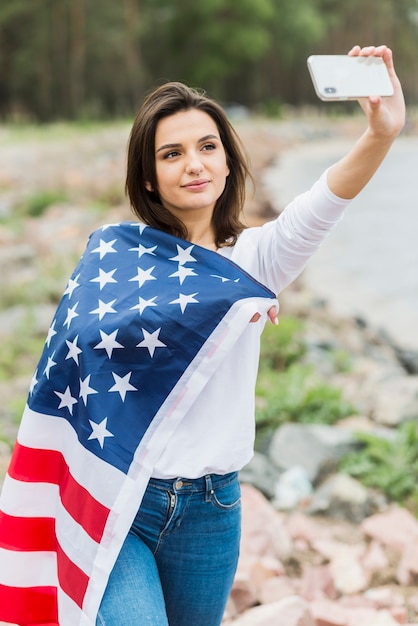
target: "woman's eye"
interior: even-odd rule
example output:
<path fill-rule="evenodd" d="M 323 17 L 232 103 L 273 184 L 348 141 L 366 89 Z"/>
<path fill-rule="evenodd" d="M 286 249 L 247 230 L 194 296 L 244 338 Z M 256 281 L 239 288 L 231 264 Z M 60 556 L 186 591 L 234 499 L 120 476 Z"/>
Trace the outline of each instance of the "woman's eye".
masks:
<path fill-rule="evenodd" d="M 180 153 L 177 151 L 170 151 L 164 155 L 164 159 L 170 159 L 175 157 Z"/>
<path fill-rule="evenodd" d="M 206 151 L 210 151 L 216 149 L 216 146 L 212 143 L 208 143 L 203 146 L 202 149 Z"/>

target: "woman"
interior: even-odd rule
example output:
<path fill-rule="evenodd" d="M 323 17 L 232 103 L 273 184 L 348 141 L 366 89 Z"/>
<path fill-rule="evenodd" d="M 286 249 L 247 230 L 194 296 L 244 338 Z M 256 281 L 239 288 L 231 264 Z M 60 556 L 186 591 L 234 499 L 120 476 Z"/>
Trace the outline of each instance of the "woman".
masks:
<path fill-rule="evenodd" d="M 368 121 L 367 129 L 347 155 L 322 175 L 310 191 L 296 198 L 277 219 L 259 228 L 244 229 L 240 219 L 248 170 L 238 139 L 219 105 L 177 82 L 161 86 L 147 98 L 136 117 L 130 138 L 126 190 L 140 224 L 110 225 L 93 234 L 83 258 L 71 278 L 47 338 L 45 351 L 34 379 L 2 499 L 3 519 L 0 525 L 7 571 L 14 570 L 17 550 L 22 567 L 24 555 L 37 553 L 53 571 L 39 580 L 31 574 L 25 584 L 0 584 L 0 618 L 18 623 L 91 624 L 110 626 L 220 626 L 237 565 L 240 535 L 240 494 L 237 473 L 251 459 L 254 437 L 254 391 L 259 353 L 259 337 L 267 318 L 277 324 L 276 296 L 300 273 L 309 259 L 342 216 L 345 208 L 375 173 L 403 126 L 405 113 L 402 91 L 393 67 L 391 51 L 385 46 L 361 48 L 356 45 L 349 54 L 383 57 L 396 92 L 389 98 L 371 97 L 360 102 Z M 42 526 L 42 541 L 28 547 L 8 534 L 8 523 L 21 515 L 11 493 L 48 482 L 59 487 L 53 529 Z M 22 525 L 49 518 L 33 504 Z M 56 478 L 50 478 L 50 464 L 57 464 Z M 42 616 L 32 609 L 43 601 Z"/>

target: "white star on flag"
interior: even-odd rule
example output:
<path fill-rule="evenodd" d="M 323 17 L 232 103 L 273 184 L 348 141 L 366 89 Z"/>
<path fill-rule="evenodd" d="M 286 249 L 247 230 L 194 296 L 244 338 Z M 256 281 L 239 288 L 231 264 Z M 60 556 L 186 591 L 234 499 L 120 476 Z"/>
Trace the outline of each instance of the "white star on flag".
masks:
<path fill-rule="evenodd" d="M 152 276 L 152 272 L 155 268 L 155 266 L 152 267 L 147 269 L 148 270 L 143 270 L 143 269 L 139 267 L 137 268 L 138 272 L 136 276 L 135 276 L 128 280 L 131 282 L 138 280 L 138 287 L 142 287 L 145 282 L 151 280 L 156 280 L 156 277 Z"/>
<path fill-rule="evenodd" d="M 68 295 L 70 300 L 72 296 L 74 290 L 79 286 L 78 279 L 80 275 L 79 273 L 75 278 L 75 279 L 70 278 L 67 285 L 66 289 L 63 294 L 64 295 Z"/>
<path fill-rule="evenodd" d="M 90 381 L 91 375 L 88 375 L 84 380 L 80 379 L 80 388 L 79 395 L 83 400 L 85 406 L 87 406 L 87 399 L 89 395 L 98 393 L 98 391 L 90 387 Z"/>
<path fill-rule="evenodd" d="M 116 336 L 118 332 L 118 329 L 108 335 L 104 331 L 100 330 L 100 333 L 102 341 L 97 344 L 93 349 L 105 349 L 110 360 L 113 350 L 119 348 L 124 348 L 123 345 L 116 341 Z"/>
<path fill-rule="evenodd" d="M 53 358 L 55 354 L 55 350 L 50 358 L 50 356 L 47 357 L 47 362 L 46 366 L 44 370 L 44 374 L 45 374 L 47 379 L 49 379 L 50 375 L 50 371 L 52 367 L 53 367 L 58 364 L 53 360 Z"/>
<path fill-rule="evenodd" d="M 140 243 L 138 247 L 129 248 L 129 251 L 134 251 L 138 252 L 138 258 L 140 258 L 145 254 L 149 254 L 155 257 L 154 250 L 156 250 L 157 246 L 153 246 L 149 248 L 147 248 L 141 244 Z"/>
<path fill-rule="evenodd" d="M 33 375 L 31 380 L 30 385 L 29 393 L 32 394 L 35 387 L 38 382 L 37 377 L 36 379 L 38 370 L 36 368 L 36 370 Z"/>
<path fill-rule="evenodd" d="M 100 260 L 102 260 L 106 254 L 111 253 L 116 253 L 117 251 L 113 248 L 113 244 L 118 240 L 116 239 L 115 239 L 109 242 L 103 241 L 105 240 L 100 239 L 100 243 L 98 247 L 93 250 L 92 249 L 92 253 L 99 253 L 100 255 Z"/>
<path fill-rule="evenodd" d="M 137 309 L 141 315 L 146 308 L 150 306 L 156 306 L 158 305 L 154 302 L 157 298 L 157 295 L 152 298 L 147 300 L 141 297 L 139 297 L 139 301 L 137 305 L 130 307 L 130 310 L 135 310 Z"/>
<path fill-rule="evenodd" d="M 196 303 L 200 302 L 193 297 L 196 296 L 198 292 L 197 292 L 193 294 L 184 294 L 180 293 L 178 298 L 170 302 L 169 304 L 179 304 L 182 312 L 183 314 L 188 304 L 192 303 Z"/>
<path fill-rule="evenodd" d="M 212 275 L 210 276 L 221 280 L 222 283 L 227 282 L 231 282 L 231 278 L 230 280 L 229 278 L 214 274 L 210 274 Z M 239 282 L 239 278 L 232 281 L 233 282 L 237 283 Z"/>
<path fill-rule="evenodd" d="M 67 326 L 67 329 L 69 329 L 72 319 L 78 316 L 79 315 L 76 311 L 77 305 L 78 307 L 78 302 L 72 307 L 67 309 L 67 316 L 63 324 L 63 326 Z"/>
<path fill-rule="evenodd" d="M 113 309 L 113 305 L 116 301 L 116 299 L 113 300 L 107 303 L 106 303 L 99 299 L 98 301 L 99 305 L 96 309 L 89 312 L 91 314 L 98 314 L 99 316 L 99 320 L 102 320 L 104 316 L 108 313 L 116 313 L 116 309 Z"/>
<path fill-rule="evenodd" d="M 116 383 L 107 391 L 112 392 L 118 392 L 123 402 L 126 396 L 127 391 L 139 391 L 132 385 L 131 385 L 129 381 L 132 374 L 132 372 L 130 372 L 123 377 L 118 376 L 116 373 L 112 372 L 113 377 Z"/>
<path fill-rule="evenodd" d="M 65 392 L 63 393 L 56 391 L 53 392 L 60 398 L 60 403 L 58 408 L 67 408 L 72 416 L 73 410 L 73 405 L 77 403 L 77 399 L 71 396 L 71 391 L 69 386 L 67 386 Z"/>
<path fill-rule="evenodd" d="M 45 342 L 48 348 L 50 347 L 50 343 L 53 336 L 57 334 L 57 332 L 55 329 L 56 320 L 54 319 L 48 331 L 48 333 Z"/>
<path fill-rule="evenodd" d="M 101 230 L 102 232 L 108 229 L 108 228 L 119 227 L 120 227 L 120 223 L 118 222 L 114 223 L 110 223 L 104 224 L 101 228 Z"/>
<path fill-rule="evenodd" d="M 82 351 L 78 346 L 77 344 L 79 335 L 77 335 L 73 341 L 73 343 L 66 339 L 67 348 L 68 346 L 69 350 L 66 357 L 65 358 L 66 360 L 72 358 L 78 366 L 79 362 L 78 355 L 82 353 Z"/>
<path fill-rule="evenodd" d="M 99 276 L 91 280 L 90 282 L 98 282 L 100 285 L 100 290 L 102 290 L 104 286 L 109 283 L 117 283 L 117 282 L 113 277 L 114 272 L 115 274 L 116 268 L 107 272 L 106 272 L 101 268 L 99 268 Z"/>
<path fill-rule="evenodd" d="M 188 262 L 196 262 L 196 260 L 190 253 L 194 246 L 193 244 L 185 249 L 183 249 L 180 245 L 176 244 L 178 254 L 175 256 L 168 259 L 172 261 L 176 261 L 180 264 L 178 265 L 183 265 Z"/>
<path fill-rule="evenodd" d="M 142 235 L 143 231 L 149 227 L 145 224 L 140 222 L 133 222 L 135 223 L 130 223 L 130 226 L 136 228 L 138 228 L 140 234 Z"/>
<path fill-rule="evenodd" d="M 92 428 L 92 432 L 88 438 L 90 440 L 97 439 L 101 448 L 104 446 L 104 441 L 106 437 L 111 437 L 115 436 L 107 429 L 107 416 L 98 424 L 93 421 L 89 419 L 89 422 Z"/>
<path fill-rule="evenodd" d="M 178 277 L 179 279 L 180 284 L 184 284 L 183 283 L 186 277 L 191 276 L 197 276 L 196 272 L 192 269 L 194 268 L 189 268 L 179 264 L 178 269 L 177 271 L 169 275 L 169 277 Z"/>
<path fill-rule="evenodd" d="M 142 329 L 144 340 L 139 343 L 136 347 L 142 347 L 147 348 L 151 357 L 153 357 L 156 348 L 167 347 L 164 343 L 159 340 L 159 334 L 162 328 L 158 328 L 157 330 L 152 333 L 150 333 L 144 329 Z"/>

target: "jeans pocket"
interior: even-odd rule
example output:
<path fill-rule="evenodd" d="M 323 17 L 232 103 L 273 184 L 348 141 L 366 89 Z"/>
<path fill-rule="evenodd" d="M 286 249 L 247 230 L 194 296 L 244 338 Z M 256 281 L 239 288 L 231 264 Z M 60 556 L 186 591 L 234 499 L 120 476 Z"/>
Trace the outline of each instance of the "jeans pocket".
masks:
<path fill-rule="evenodd" d="M 223 486 L 214 486 L 211 495 L 211 501 L 218 509 L 229 510 L 240 507 L 241 501 L 241 493 L 239 481 L 237 479 Z"/>

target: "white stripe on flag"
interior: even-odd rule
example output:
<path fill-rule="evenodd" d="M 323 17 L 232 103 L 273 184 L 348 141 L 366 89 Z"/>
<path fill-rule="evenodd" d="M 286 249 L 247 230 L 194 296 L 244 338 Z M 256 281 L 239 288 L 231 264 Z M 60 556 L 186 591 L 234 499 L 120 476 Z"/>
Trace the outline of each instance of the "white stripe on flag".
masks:
<path fill-rule="evenodd" d="M 21 552 L 11 551 L 0 548 L 0 560 L 2 565 L 0 572 L 0 584 L 13 587 L 52 586 L 58 585 L 57 576 L 56 554 L 52 552 Z M 6 574 L 6 578 L 2 577 Z"/>
<path fill-rule="evenodd" d="M 38 517 L 51 518 L 55 517 L 57 508 L 57 501 L 59 501 L 59 489 L 57 485 L 46 483 L 29 483 L 16 480 L 11 477 L 7 474 L 4 480 L 2 492 L 1 509 L 8 515 L 19 517 Z"/>

